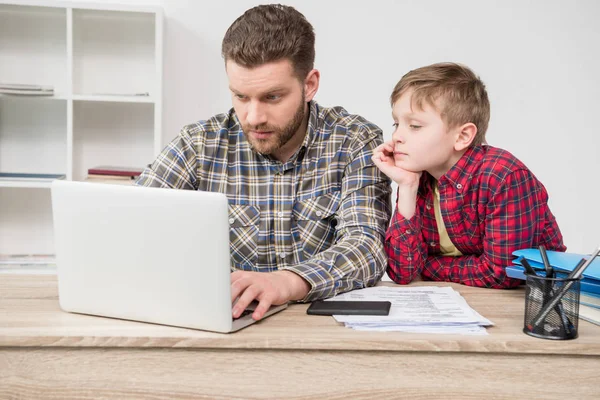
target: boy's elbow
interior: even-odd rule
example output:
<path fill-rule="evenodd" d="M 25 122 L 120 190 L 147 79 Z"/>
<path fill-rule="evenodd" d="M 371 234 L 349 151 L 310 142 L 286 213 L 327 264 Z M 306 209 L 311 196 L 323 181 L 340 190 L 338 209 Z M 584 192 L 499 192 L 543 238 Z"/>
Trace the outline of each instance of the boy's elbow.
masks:
<path fill-rule="evenodd" d="M 402 285 L 406 285 L 410 283 L 414 280 L 416 276 L 416 272 L 408 274 L 400 274 L 395 272 L 395 271 L 390 268 L 387 269 L 387 274 L 394 283 Z"/>
<path fill-rule="evenodd" d="M 481 279 L 468 280 L 462 283 L 468 286 L 487 288 L 496 289 L 511 289 L 519 286 L 523 282 L 520 280 L 507 277 L 505 271 L 498 273 L 494 274 Z"/>

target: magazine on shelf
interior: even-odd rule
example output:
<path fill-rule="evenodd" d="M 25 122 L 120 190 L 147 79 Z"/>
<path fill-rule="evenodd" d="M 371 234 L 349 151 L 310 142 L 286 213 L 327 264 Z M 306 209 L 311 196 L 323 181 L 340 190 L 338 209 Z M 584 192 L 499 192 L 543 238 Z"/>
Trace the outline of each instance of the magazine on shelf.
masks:
<path fill-rule="evenodd" d="M 114 166 L 97 166 L 92 168 L 88 169 L 88 175 L 105 175 L 116 176 L 135 177 L 139 176 L 142 172 L 143 168 L 132 167 Z"/>
<path fill-rule="evenodd" d="M 20 173 L 4 172 L 0 172 L 0 180 L 17 181 L 45 181 L 49 182 L 56 179 L 65 179 L 67 175 L 61 174 L 53 174 L 31 173 Z"/>
<path fill-rule="evenodd" d="M 12 94 L 30 96 L 50 96 L 54 94 L 54 90 L 52 86 L 46 86 L 26 84 L 18 84 L 0 83 L 0 94 Z"/>
<path fill-rule="evenodd" d="M 53 87 L 51 86 L 46 86 L 27 84 L 15 84 L 1 83 L 0 81 L 0 89 L 12 90 L 27 91 L 53 91 Z"/>
<path fill-rule="evenodd" d="M 35 265 L 40 267 L 45 266 L 55 266 L 56 262 L 56 258 L 54 254 L 0 254 L 0 267 L 6 268 L 7 267 L 13 267 L 17 268 L 21 266 L 26 266 Z"/>

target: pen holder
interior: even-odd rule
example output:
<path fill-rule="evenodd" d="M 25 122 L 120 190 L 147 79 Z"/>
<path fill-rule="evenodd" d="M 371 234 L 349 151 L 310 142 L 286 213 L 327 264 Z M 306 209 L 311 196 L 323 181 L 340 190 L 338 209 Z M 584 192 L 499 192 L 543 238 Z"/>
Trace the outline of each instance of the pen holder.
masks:
<path fill-rule="evenodd" d="M 577 338 L 578 334 L 579 306 L 580 302 L 580 279 L 568 279 L 566 274 L 557 274 L 557 278 L 549 278 L 528 274 L 526 282 L 526 294 L 523 333 L 539 338 L 558 340 L 567 340 Z M 564 292 L 563 296 L 540 321 L 544 309 L 553 299 L 556 294 Z"/>

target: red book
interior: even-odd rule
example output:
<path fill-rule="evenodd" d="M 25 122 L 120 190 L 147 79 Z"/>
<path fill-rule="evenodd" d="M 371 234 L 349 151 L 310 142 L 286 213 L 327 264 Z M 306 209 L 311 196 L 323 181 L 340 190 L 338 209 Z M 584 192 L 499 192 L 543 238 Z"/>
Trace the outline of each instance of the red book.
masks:
<path fill-rule="evenodd" d="M 98 175 L 102 175 L 125 176 L 136 177 L 140 175 L 144 168 L 123 167 L 115 166 L 99 166 L 88 169 L 88 174 Z"/>

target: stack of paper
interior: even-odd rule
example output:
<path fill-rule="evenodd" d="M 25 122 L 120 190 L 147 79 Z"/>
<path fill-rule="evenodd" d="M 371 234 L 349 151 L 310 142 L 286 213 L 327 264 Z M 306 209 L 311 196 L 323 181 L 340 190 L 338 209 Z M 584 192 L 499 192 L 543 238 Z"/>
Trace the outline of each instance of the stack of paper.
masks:
<path fill-rule="evenodd" d="M 55 93 L 53 87 L 49 86 L 45 86 L 25 84 L 12 84 L 0 83 L 0 93 L 6 94 L 10 94 L 30 96 L 51 96 Z"/>
<path fill-rule="evenodd" d="M 350 328 L 358 330 L 381 331 L 398 331 L 418 333 L 443 333 L 450 334 L 483 335 L 487 334 L 485 327 L 493 325 L 491 321 L 483 317 L 470 307 L 461 295 L 450 287 L 391 287 L 379 286 L 348 292 L 337 296 L 329 300 L 348 301 L 391 301 L 389 316 L 334 315 L 335 319 Z"/>
<path fill-rule="evenodd" d="M 56 179 L 64 179 L 67 177 L 63 174 L 56 174 L 34 173 L 20 173 L 4 172 L 0 172 L 0 180 L 7 181 L 12 181 L 45 182 L 50 182 Z"/>

